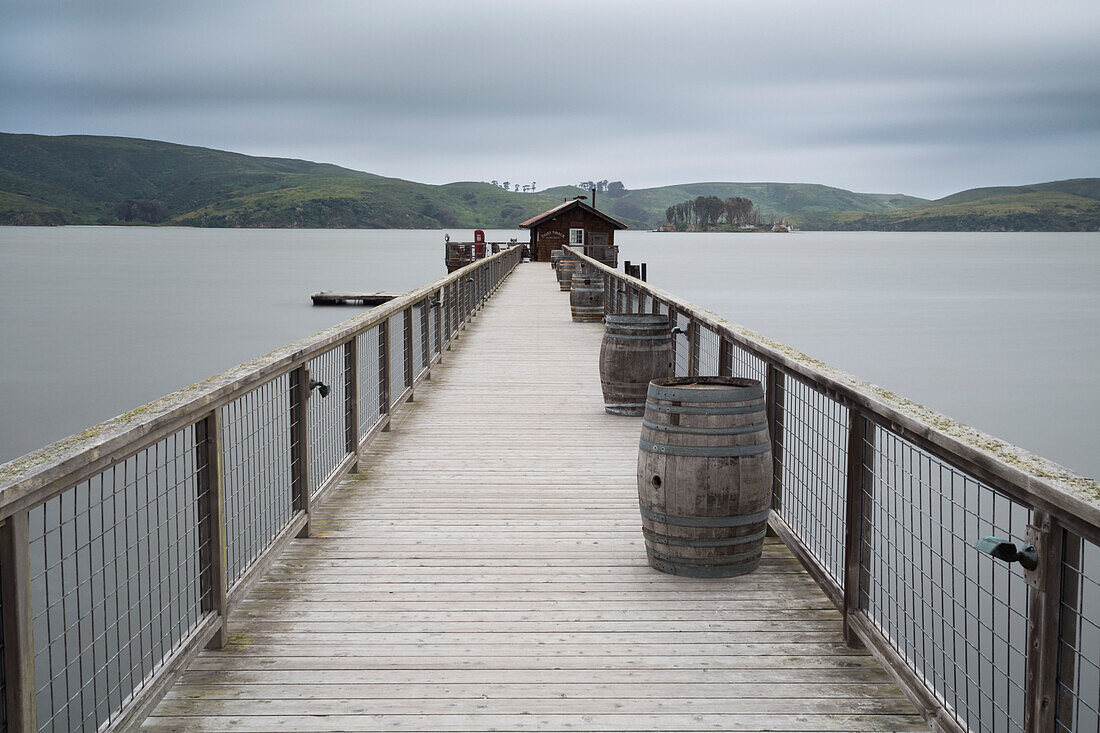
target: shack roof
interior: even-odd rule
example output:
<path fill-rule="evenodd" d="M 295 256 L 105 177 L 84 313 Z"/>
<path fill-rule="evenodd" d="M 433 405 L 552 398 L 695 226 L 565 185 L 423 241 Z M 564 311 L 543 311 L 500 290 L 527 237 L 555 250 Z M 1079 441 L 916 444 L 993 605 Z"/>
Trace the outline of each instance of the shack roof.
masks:
<path fill-rule="evenodd" d="M 628 229 L 626 225 L 588 205 L 583 203 L 579 200 L 570 200 L 518 224 L 519 228 L 532 228 L 575 208 L 578 208 L 602 219 L 609 223 L 614 229 Z"/>

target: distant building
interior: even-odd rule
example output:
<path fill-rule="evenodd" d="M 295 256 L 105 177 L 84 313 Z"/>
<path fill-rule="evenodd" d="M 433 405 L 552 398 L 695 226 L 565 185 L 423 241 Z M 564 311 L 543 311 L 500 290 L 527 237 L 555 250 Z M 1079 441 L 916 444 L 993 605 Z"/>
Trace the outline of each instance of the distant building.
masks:
<path fill-rule="evenodd" d="M 617 220 L 577 200 L 571 200 L 523 222 L 518 225 L 531 230 L 530 243 L 531 259 L 535 261 L 549 262 L 551 251 L 567 245 L 584 248 L 586 254 L 613 267 L 617 267 L 617 248 L 614 243 L 614 231 L 629 228 Z"/>

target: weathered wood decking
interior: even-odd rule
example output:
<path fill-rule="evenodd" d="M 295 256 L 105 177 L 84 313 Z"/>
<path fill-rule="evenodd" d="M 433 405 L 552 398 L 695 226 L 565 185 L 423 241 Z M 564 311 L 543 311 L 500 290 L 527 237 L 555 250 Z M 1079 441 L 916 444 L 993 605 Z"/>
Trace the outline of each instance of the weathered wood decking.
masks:
<path fill-rule="evenodd" d="M 730 580 L 694 580 L 664 576 L 646 566 L 634 481 L 639 421 L 603 413 L 597 366 L 602 325 L 571 323 L 568 303 L 547 265 L 531 264 L 518 267 L 445 358 L 363 460 L 363 473 L 343 482 L 314 513 L 312 538 L 296 541 L 233 615 L 229 648 L 202 653 L 144 725 L 154 730 L 590 730 L 886 731 L 928 729 L 873 657 L 842 645 L 840 616 L 785 548 L 772 540 L 759 572 Z"/>

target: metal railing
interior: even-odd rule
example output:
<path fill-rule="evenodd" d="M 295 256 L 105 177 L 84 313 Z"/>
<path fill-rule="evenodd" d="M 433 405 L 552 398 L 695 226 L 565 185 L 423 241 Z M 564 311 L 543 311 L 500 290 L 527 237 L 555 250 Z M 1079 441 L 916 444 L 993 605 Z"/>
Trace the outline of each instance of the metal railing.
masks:
<path fill-rule="evenodd" d="M 892 674 L 936 731 L 1100 731 L 1100 484 L 821 363 L 640 280 L 625 275 L 567 248 L 604 275 L 606 313 L 667 313 L 675 328 L 676 376 L 723 375 L 751 377 L 764 383 L 773 445 L 773 512 L 770 526 L 799 559 L 843 615 L 845 642 L 866 645 Z M 1037 547 L 1039 562 L 1034 571 L 996 560 L 972 547 L 985 534 Z"/>
<path fill-rule="evenodd" d="M 141 722 L 180 670 L 205 646 L 223 647 L 227 641 L 226 616 L 293 536 L 308 536 L 311 508 L 349 471 L 357 470 L 362 451 L 379 431 L 388 429 L 392 412 L 414 392 L 458 332 L 522 258 L 519 246 L 486 258 L 347 321 L 0 467 L 0 696 L 5 731 L 88 731 L 129 728 Z"/>

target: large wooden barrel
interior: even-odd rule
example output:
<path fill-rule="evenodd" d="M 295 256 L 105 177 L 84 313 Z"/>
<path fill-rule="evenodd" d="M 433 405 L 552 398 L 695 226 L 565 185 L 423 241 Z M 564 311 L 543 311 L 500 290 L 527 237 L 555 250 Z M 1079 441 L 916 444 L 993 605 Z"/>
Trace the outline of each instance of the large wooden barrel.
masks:
<path fill-rule="evenodd" d="M 551 250 L 550 260 L 552 267 L 556 270 L 558 266 L 559 262 L 564 256 L 565 253 L 563 249 Z"/>
<path fill-rule="evenodd" d="M 561 291 L 566 292 L 571 289 L 572 276 L 578 263 L 572 259 L 564 258 L 558 262 L 558 278 Z"/>
<path fill-rule="evenodd" d="M 573 274 L 571 286 L 570 301 L 571 314 L 573 322 L 598 322 L 603 320 L 604 312 L 604 279 L 602 273 L 593 272 L 588 268 L 580 268 Z"/>
<path fill-rule="evenodd" d="M 642 524 L 649 564 L 661 572 L 694 577 L 729 577 L 749 573 L 758 567 L 770 511 L 772 487 L 772 457 L 763 390 L 760 381 L 728 377 L 689 377 L 658 380 L 649 385 L 641 435 L 637 477 Z"/>
<path fill-rule="evenodd" d="M 644 410 L 648 385 L 651 380 L 667 378 L 673 376 L 673 340 L 667 315 L 643 314 L 615 314 L 605 316 L 605 331 L 600 354 L 600 372 L 606 413 L 640 417 Z"/>

